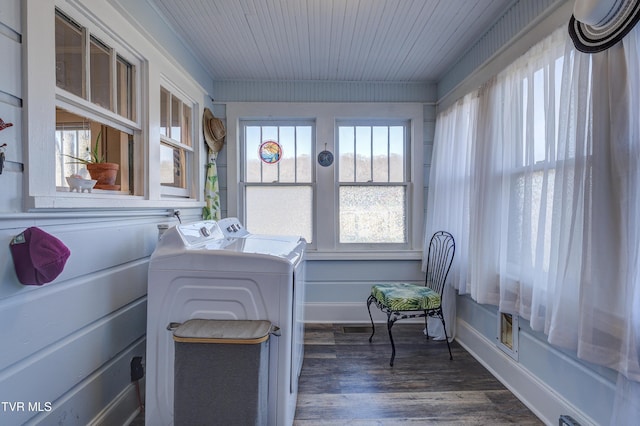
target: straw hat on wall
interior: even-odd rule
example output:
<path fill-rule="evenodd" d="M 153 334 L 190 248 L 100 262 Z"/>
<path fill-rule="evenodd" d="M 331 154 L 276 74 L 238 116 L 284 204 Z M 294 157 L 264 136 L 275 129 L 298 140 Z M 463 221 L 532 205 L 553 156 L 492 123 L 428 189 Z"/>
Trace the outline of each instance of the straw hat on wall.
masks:
<path fill-rule="evenodd" d="M 226 135 L 226 130 L 221 120 L 215 117 L 209 108 L 205 108 L 203 115 L 203 131 L 206 143 L 213 152 L 218 152 L 224 147 L 224 139 Z"/>

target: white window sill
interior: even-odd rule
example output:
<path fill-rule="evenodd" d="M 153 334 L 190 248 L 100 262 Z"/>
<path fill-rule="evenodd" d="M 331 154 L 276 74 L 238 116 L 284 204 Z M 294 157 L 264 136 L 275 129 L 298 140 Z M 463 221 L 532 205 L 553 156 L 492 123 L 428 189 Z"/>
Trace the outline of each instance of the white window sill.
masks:
<path fill-rule="evenodd" d="M 98 208 L 111 209 L 181 208 L 196 208 L 204 206 L 204 202 L 191 199 L 169 198 L 171 199 L 149 200 L 139 196 L 134 196 L 128 195 L 115 191 L 107 191 L 95 190 L 91 193 L 63 192 L 59 192 L 55 195 L 41 195 L 28 197 L 26 206 L 28 210 L 48 209 L 94 209 Z"/>

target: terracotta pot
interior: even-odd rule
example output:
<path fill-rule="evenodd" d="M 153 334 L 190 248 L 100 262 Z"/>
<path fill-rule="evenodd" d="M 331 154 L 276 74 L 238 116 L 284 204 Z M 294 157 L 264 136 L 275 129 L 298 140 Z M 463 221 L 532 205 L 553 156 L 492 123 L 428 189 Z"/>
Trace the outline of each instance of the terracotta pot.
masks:
<path fill-rule="evenodd" d="M 119 164 L 115 163 L 92 163 L 87 165 L 87 169 L 92 179 L 97 180 L 95 187 L 95 189 L 117 190 L 120 189 L 120 185 L 115 185 L 115 182 L 119 168 Z"/>

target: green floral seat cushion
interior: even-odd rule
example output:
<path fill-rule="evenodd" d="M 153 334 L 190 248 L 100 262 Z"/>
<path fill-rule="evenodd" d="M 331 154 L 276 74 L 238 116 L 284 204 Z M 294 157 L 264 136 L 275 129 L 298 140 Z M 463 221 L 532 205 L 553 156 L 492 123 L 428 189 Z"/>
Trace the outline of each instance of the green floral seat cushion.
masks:
<path fill-rule="evenodd" d="M 406 283 L 389 283 L 385 284 L 379 284 L 372 286 L 371 294 L 380 302 L 392 310 L 401 311 L 434 309 L 439 307 L 441 303 L 440 295 L 431 289 L 425 286 Z"/>

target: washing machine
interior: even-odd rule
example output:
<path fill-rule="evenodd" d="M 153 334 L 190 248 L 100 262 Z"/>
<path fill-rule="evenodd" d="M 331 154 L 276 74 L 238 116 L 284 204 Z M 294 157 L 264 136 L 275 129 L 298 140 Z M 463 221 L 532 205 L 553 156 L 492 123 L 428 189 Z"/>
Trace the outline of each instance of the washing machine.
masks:
<path fill-rule="evenodd" d="M 302 237 L 281 235 L 265 235 L 249 233 L 236 218 L 227 218 L 220 221 L 205 221 L 177 225 L 164 231 L 150 260 L 148 282 L 145 421 L 147 425 L 173 425 L 174 341 L 168 325 L 197 318 L 208 319 L 268 320 L 279 329 L 279 334 L 271 337 L 269 348 L 268 425 L 292 425 L 295 413 L 298 381 L 304 354 L 304 326 L 303 322 L 305 250 L 306 242 Z"/>

